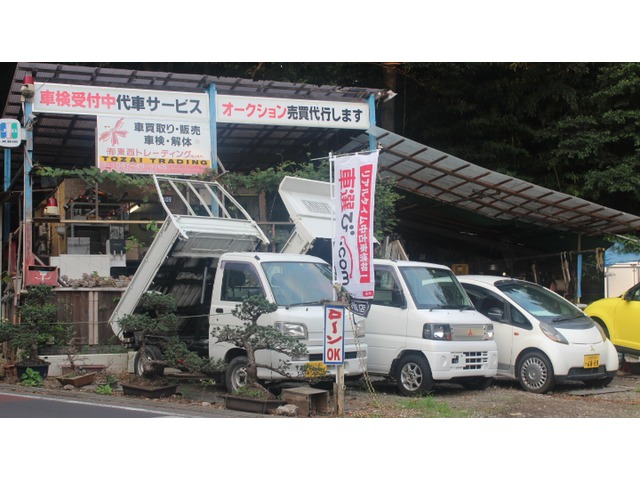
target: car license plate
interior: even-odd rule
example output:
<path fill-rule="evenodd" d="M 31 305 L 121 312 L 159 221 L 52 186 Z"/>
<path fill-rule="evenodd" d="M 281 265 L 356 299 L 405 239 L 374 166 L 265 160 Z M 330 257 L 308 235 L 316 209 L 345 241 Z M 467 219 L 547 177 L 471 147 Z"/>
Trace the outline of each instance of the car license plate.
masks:
<path fill-rule="evenodd" d="M 599 362 L 600 356 L 599 354 L 595 354 L 593 355 L 585 355 L 584 358 L 584 368 L 598 368 L 599 366 Z"/>

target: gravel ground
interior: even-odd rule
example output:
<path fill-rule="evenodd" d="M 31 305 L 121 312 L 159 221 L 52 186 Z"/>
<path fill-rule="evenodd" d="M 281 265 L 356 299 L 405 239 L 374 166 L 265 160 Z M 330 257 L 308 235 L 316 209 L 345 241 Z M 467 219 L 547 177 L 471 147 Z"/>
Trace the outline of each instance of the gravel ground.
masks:
<path fill-rule="evenodd" d="M 382 382 L 374 382 L 375 394 L 366 393 L 361 385 L 356 389 L 348 389 L 345 398 L 345 409 L 349 417 L 394 417 L 399 418 L 432 416 L 438 417 L 488 418 L 640 418 L 640 376 L 620 372 L 608 387 L 597 389 L 586 389 L 581 382 L 573 382 L 557 386 L 552 392 L 543 395 L 524 392 L 515 381 L 496 380 L 492 386 L 483 391 L 469 391 L 455 384 L 439 384 L 431 396 L 435 404 L 444 408 L 431 408 L 426 412 L 416 407 L 415 402 L 398 396 L 393 385 Z M 411 408 L 399 406 L 408 404 Z"/>
<path fill-rule="evenodd" d="M 370 388 L 364 381 L 347 383 L 344 398 L 344 418 L 440 418 L 444 417 L 463 418 L 640 418 L 640 375 L 619 371 L 613 382 L 607 387 L 599 389 L 586 389 L 578 382 L 559 385 L 550 393 L 542 395 L 525 392 L 514 381 L 496 380 L 492 386 L 483 391 L 469 391 L 456 384 L 438 383 L 435 390 L 428 398 L 408 398 L 399 396 L 394 384 L 373 378 Z M 185 409 L 195 412 L 202 412 L 202 416 L 217 416 L 223 408 L 222 397 L 226 392 L 219 386 L 203 388 L 195 381 L 178 388 L 182 394 L 174 397 L 150 400 L 125 397 L 118 389 L 110 396 L 98 395 L 95 391 L 96 385 L 65 391 L 54 378 L 48 378 L 40 392 L 69 396 L 76 395 L 98 399 L 103 402 L 151 402 L 155 405 Z M 4 380 L 3 389 L 32 390 L 19 385 L 15 379 Z M 226 412 L 227 417 L 244 417 L 242 413 Z M 334 417 L 334 407 L 331 414 L 315 415 L 323 417 Z M 332 396 L 332 408 L 336 404 Z"/>

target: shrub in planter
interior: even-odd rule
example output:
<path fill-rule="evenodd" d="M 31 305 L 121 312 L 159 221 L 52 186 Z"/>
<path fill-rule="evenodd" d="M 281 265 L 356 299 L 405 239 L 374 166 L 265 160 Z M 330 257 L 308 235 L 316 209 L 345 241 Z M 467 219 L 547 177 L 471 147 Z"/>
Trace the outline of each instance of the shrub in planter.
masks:
<path fill-rule="evenodd" d="M 206 373 L 222 369 L 219 365 L 188 350 L 187 346 L 177 336 L 178 320 L 175 314 L 176 307 L 175 300 L 170 295 L 157 292 L 146 292 L 141 298 L 140 305 L 135 313 L 123 316 L 119 322 L 122 330 L 133 335 L 139 347 L 135 360 L 135 369 L 139 376 L 135 382 L 138 386 L 153 387 L 166 387 L 168 383 L 164 378 L 164 367 L 172 367 L 184 371 Z M 123 386 L 126 394 L 127 388 L 134 386 L 130 383 Z"/>
<path fill-rule="evenodd" d="M 151 291 L 143 294 L 141 298 L 139 307 L 135 313 L 126 315 L 119 319 L 119 323 L 124 332 L 128 332 L 133 335 L 139 348 L 135 359 L 136 373 L 148 379 L 154 379 L 162 377 L 166 363 L 162 358 L 162 347 L 177 335 L 178 320 L 175 314 L 176 307 L 175 300 L 169 295 Z"/>
<path fill-rule="evenodd" d="M 16 364 L 17 369 L 47 365 L 48 363 L 39 358 L 39 349 L 46 345 L 57 344 L 63 344 L 70 336 L 70 329 L 57 322 L 58 305 L 53 302 L 52 287 L 45 285 L 36 285 L 28 288 L 24 303 L 17 308 L 21 319 L 17 325 L 6 322 L 0 323 L 0 338 L 11 343 L 12 347 L 17 349 L 20 353 L 19 360 Z"/>
<path fill-rule="evenodd" d="M 288 362 L 283 362 L 276 366 L 260 364 L 256 361 L 256 351 L 265 349 L 284 354 L 289 357 L 306 354 L 306 346 L 299 341 L 283 334 L 271 326 L 263 326 L 258 324 L 259 318 L 264 314 L 273 312 L 277 309 L 277 305 L 268 301 L 262 296 L 249 296 L 231 313 L 244 322 L 242 326 L 232 326 L 228 325 L 213 327 L 212 332 L 218 342 L 228 342 L 242 349 L 246 355 L 246 365 L 243 376 L 243 385 L 238 382 L 234 381 L 233 366 L 235 359 L 230 362 L 227 373 L 227 387 L 231 393 L 241 393 L 246 396 L 261 396 L 268 399 L 275 397 L 258 382 L 258 367 L 266 368 L 288 377 Z"/>

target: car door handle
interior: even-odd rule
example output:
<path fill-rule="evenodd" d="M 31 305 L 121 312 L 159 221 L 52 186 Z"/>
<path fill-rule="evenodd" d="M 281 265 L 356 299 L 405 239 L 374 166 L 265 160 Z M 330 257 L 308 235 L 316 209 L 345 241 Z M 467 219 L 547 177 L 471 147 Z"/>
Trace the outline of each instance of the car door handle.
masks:
<path fill-rule="evenodd" d="M 218 313 L 223 313 L 223 308 L 216 308 L 215 312 Z"/>

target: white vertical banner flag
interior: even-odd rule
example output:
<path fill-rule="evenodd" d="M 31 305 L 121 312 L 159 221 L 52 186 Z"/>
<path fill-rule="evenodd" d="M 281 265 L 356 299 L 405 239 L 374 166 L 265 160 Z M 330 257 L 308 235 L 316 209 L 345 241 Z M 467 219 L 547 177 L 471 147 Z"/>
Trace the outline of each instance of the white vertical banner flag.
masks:
<path fill-rule="evenodd" d="M 352 297 L 360 299 L 369 299 L 373 297 L 374 291 L 373 264 L 373 238 L 375 184 L 379 151 L 372 152 L 347 156 L 334 157 L 333 199 L 334 203 L 335 220 L 332 244 L 334 283 L 342 285 Z"/>

